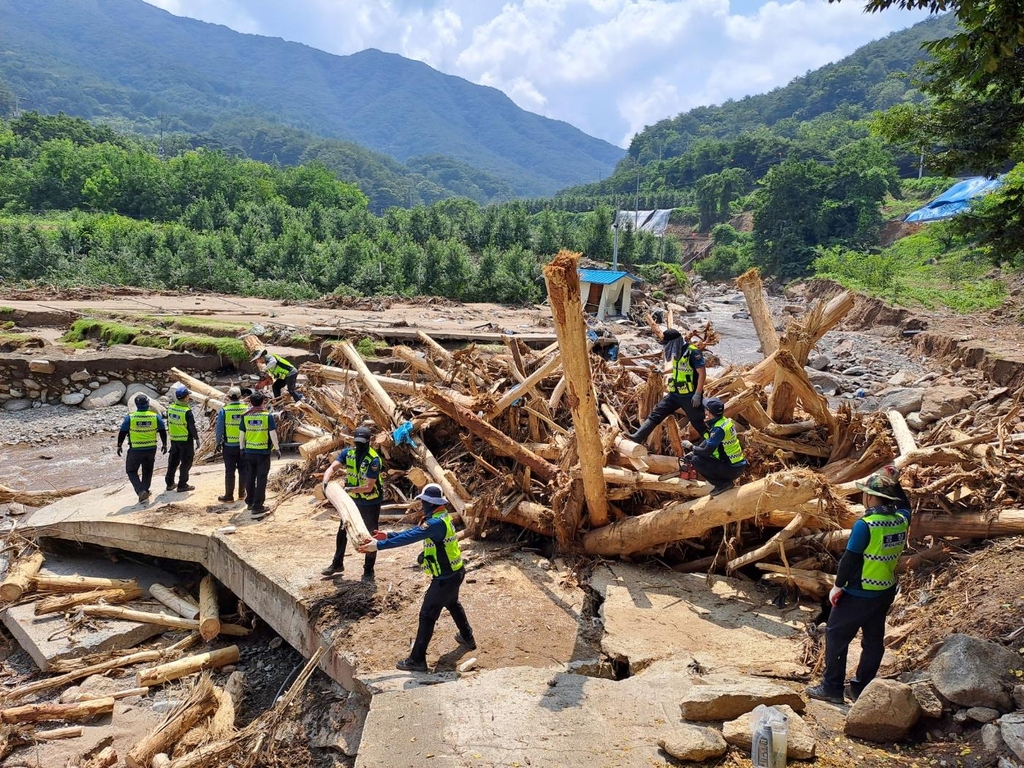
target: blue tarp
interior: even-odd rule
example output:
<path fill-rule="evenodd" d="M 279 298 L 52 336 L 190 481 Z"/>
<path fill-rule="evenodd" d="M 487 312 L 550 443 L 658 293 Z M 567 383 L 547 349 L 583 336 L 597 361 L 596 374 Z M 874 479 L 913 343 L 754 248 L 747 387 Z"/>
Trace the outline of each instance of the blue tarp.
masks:
<path fill-rule="evenodd" d="M 959 182 L 951 187 L 926 206 L 911 213 L 903 221 L 908 222 L 924 222 L 947 219 L 967 209 L 973 199 L 987 194 L 998 188 L 1002 184 L 1001 177 L 991 179 L 984 177 L 972 177 Z"/>

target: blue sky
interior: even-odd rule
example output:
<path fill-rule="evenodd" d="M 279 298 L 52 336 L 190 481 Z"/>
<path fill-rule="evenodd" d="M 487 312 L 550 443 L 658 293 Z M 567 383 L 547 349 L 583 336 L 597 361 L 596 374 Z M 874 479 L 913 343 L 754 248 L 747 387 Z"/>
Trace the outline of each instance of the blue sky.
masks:
<path fill-rule="evenodd" d="M 922 20 L 927 14 L 897 10 L 867 15 L 860 0 L 831 4 L 821 0 L 462 0 L 194 0 L 146 0 L 173 13 L 225 25 L 238 31 L 283 38 L 342 55 L 373 47 L 423 61 L 438 70 L 501 89 L 524 109 L 568 122 L 593 135 L 623 146 L 644 126 L 694 107 L 770 90 L 807 71 L 843 57 L 861 45 Z"/>

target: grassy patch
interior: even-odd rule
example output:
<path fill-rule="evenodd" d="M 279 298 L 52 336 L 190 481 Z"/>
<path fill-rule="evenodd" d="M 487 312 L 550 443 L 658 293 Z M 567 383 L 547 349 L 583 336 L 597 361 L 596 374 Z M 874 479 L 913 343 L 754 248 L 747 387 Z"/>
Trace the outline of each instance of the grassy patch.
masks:
<path fill-rule="evenodd" d="M 85 318 L 75 321 L 61 341 L 68 345 L 80 344 L 92 338 L 97 338 L 109 345 L 124 344 L 145 347 L 193 352 L 203 354 L 217 354 L 238 363 L 248 361 L 248 355 L 242 342 L 234 338 L 192 335 L 183 335 L 171 334 L 158 329 L 146 329 L 125 324 L 118 321 L 92 318 Z"/>
<path fill-rule="evenodd" d="M 355 345 L 357 351 L 363 359 L 378 357 L 380 353 L 386 351 L 388 347 L 387 343 L 367 337 L 363 337 Z"/>
<path fill-rule="evenodd" d="M 182 331 L 195 332 L 210 336 L 235 336 L 247 333 L 251 330 L 251 324 L 235 322 L 195 316 L 156 316 L 152 318 L 166 327 Z"/>
<path fill-rule="evenodd" d="M 5 306 L 0 306 L 0 315 L 9 315 L 15 312 L 14 308 Z"/>
<path fill-rule="evenodd" d="M 298 346 L 310 344 L 314 341 L 311 336 L 307 334 L 295 334 L 290 338 L 289 343 Z"/>

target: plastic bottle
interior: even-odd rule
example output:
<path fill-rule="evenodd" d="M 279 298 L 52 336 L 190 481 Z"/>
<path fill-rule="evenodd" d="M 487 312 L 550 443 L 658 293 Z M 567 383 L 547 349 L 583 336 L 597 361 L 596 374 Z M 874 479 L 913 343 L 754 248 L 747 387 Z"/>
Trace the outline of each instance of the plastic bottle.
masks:
<path fill-rule="evenodd" d="M 232 525 L 228 525 L 217 529 L 217 533 L 226 534 L 233 534 L 237 530 L 236 526 Z"/>
<path fill-rule="evenodd" d="M 786 768 L 787 762 L 788 740 L 788 716 L 782 715 L 775 709 L 775 716 L 770 722 L 770 727 L 772 738 L 771 757 L 772 755 L 771 768 Z"/>
<path fill-rule="evenodd" d="M 770 725 L 766 721 L 761 721 L 756 727 L 753 734 L 752 743 L 751 760 L 754 768 L 772 768 L 773 742 L 773 733 Z"/>

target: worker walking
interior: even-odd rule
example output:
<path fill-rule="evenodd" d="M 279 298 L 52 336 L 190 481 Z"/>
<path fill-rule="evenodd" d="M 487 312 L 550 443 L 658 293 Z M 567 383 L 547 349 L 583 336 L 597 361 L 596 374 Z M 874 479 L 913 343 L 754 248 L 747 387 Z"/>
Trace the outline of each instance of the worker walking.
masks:
<path fill-rule="evenodd" d="M 382 487 L 383 466 L 379 454 L 370 446 L 371 430 L 365 427 L 358 427 L 354 433 L 354 447 L 343 449 L 323 475 L 323 488 L 325 492 L 333 474 L 343 466 L 346 472 L 345 483 L 346 490 L 354 502 L 368 531 L 374 531 L 379 527 L 382 499 Z M 321 572 L 325 577 L 344 572 L 344 559 L 347 546 L 347 533 L 342 520 L 336 535 L 336 547 L 332 563 Z M 365 555 L 362 580 L 373 581 L 376 551 Z"/>
<path fill-rule="evenodd" d="M 425 594 L 419 615 L 418 631 L 409 657 L 397 663 L 397 668 L 404 671 L 427 671 L 426 652 L 442 609 L 448 609 L 457 627 L 456 642 L 470 650 L 477 648 L 473 632 L 459 599 L 459 592 L 465 577 L 465 566 L 441 487 L 430 482 L 416 498 L 421 501 L 424 518 L 417 527 L 395 534 L 388 534 L 375 530 L 372 537 L 357 548 L 361 552 L 370 553 L 423 541 L 423 552 L 418 558 L 422 569 L 433 578 Z"/>
<path fill-rule="evenodd" d="M 249 399 L 251 407 L 244 413 L 239 424 L 239 444 L 245 464 L 246 490 L 247 508 L 255 519 L 259 519 L 267 515 L 268 511 L 265 506 L 267 480 L 270 468 L 271 446 L 279 459 L 281 454 L 274 416 L 264 406 L 265 396 L 258 391 L 252 394 Z"/>
<path fill-rule="evenodd" d="M 238 386 L 232 386 L 228 392 L 228 401 L 218 414 L 216 422 L 216 444 L 222 454 L 225 471 L 225 493 L 217 499 L 222 502 L 234 502 L 235 478 L 236 472 L 238 476 L 238 498 L 243 501 L 246 496 L 246 482 L 245 465 L 243 461 L 239 444 L 240 426 L 243 414 L 248 410 L 248 405 L 241 401 L 242 392 Z"/>
<path fill-rule="evenodd" d="M 188 485 L 189 473 L 200 442 L 193 414 L 188 403 L 190 392 L 186 386 L 180 385 L 175 390 L 176 400 L 167 407 L 167 423 L 171 444 L 165 481 L 167 491 L 185 492 L 195 490 L 194 486 Z M 175 486 L 175 474 L 181 467 L 177 483 Z"/>
<path fill-rule="evenodd" d="M 688 441 L 683 441 L 683 449 L 692 449 L 690 463 L 695 471 L 712 485 L 711 496 L 716 496 L 734 487 L 734 483 L 746 470 L 748 465 L 739 440 L 734 422 L 724 415 L 725 405 L 720 398 L 709 398 L 704 405 L 707 421 L 711 425 L 705 429 L 703 442 L 695 446 Z"/>
<path fill-rule="evenodd" d="M 263 349 L 252 357 L 252 361 L 262 366 L 262 370 L 265 378 L 269 378 L 273 382 L 272 387 L 274 399 L 279 397 L 283 388 L 287 386 L 288 392 L 295 402 L 302 401 L 302 396 L 297 390 L 298 368 L 282 356 L 269 355 L 267 350 Z M 262 379 L 256 388 L 260 388 L 266 385 Z"/>
<path fill-rule="evenodd" d="M 167 434 L 164 422 L 160 415 L 151 408 L 150 400 L 145 394 L 139 393 L 133 398 L 137 410 L 125 416 L 120 428 L 117 440 L 117 456 L 122 456 L 124 439 L 128 437 L 129 447 L 126 463 L 126 472 L 140 503 L 146 502 L 151 496 L 150 488 L 154 468 L 158 434 L 162 445 L 161 452 L 167 454 Z"/>
<path fill-rule="evenodd" d="M 698 435 L 704 435 L 707 431 L 701 407 L 706 373 L 704 356 L 701 350 L 683 338 L 678 330 L 670 328 L 664 332 L 662 340 L 668 391 L 639 428 L 627 437 L 634 442 L 642 443 L 657 426 L 675 411 L 682 409 Z"/>
<path fill-rule="evenodd" d="M 865 514 L 853 525 L 846 549 L 840 561 L 834 586 L 829 595 L 832 608 L 826 627 L 825 669 L 822 683 L 806 690 L 811 698 L 843 704 L 848 648 L 859 629 L 862 634 L 862 650 L 856 674 L 850 681 L 851 697 L 854 701 L 877 674 L 884 654 L 885 619 L 897 593 L 896 568 L 905 546 L 911 519 L 909 500 L 899 483 L 897 469 L 889 466 L 884 472 L 875 474 L 855 486 L 861 491 Z"/>

